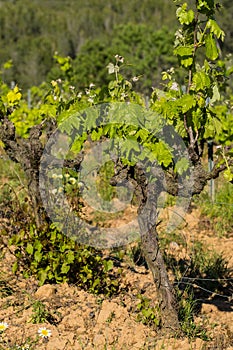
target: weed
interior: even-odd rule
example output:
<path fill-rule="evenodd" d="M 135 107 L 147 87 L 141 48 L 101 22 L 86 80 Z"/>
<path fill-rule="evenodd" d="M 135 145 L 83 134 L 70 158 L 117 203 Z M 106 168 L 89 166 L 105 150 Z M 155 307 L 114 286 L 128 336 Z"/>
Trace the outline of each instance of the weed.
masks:
<path fill-rule="evenodd" d="M 174 283 L 177 285 L 176 293 L 178 302 L 179 318 L 182 331 L 190 338 L 200 337 L 204 340 L 209 340 L 208 336 L 205 329 L 202 325 L 195 323 L 194 318 L 200 307 L 201 299 L 213 296 L 214 298 L 215 293 L 224 293 L 224 295 L 228 294 L 230 296 L 232 292 L 228 279 L 230 275 L 226 262 L 220 254 L 214 251 L 207 250 L 201 242 L 195 242 L 192 247 L 192 250 L 189 257 L 177 259 L 175 256 L 168 252 L 164 252 L 165 260 L 168 267 L 172 270 L 177 282 Z"/>
<path fill-rule="evenodd" d="M 169 232 L 169 234 L 166 232 L 160 232 L 159 236 L 161 249 L 164 250 L 167 248 L 170 243 L 174 242 L 178 244 L 180 246 L 187 248 L 187 243 L 184 236 L 179 232 L 171 231 L 173 232 Z"/>
<path fill-rule="evenodd" d="M 209 296 L 210 292 L 215 293 L 219 293 L 225 291 L 228 289 L 226 285 L 227 279 L 229 276 L 229 272 L 227 267 L 227 263 L 221 254 L 220 254 L 215 251 L 210 251 L 203 248 L 203 244 L 197 241 L 193 246 L 193 251 L 191 256 L 191 260 L 185 275 L 190 278 L 193 278 L 192 282 L 196 281 L 198 286 L 195 293 L 197 296 L 197 291 L 200 296 Z"/>
<path fill-rule="evenodd" d="M 196 309 L 197 303 L 195 300 L 194 294 L 190 290 L 189 288 L 185 288 L 187 289 L 183 292 L 177 289 L 178 311 L 178 316 L 180 321 L 181 329 L 186 336 L 190 339 L 198 337 L 204 340 L 209 340 L 209 338 L 206 331 L 201 324 L 196 324 L 194 321 L 194 317 Z"/>
<path fill-rule="evenodd" d="M 16 248 L 14 252 L 16 260 L 13 266 L 13 272 L 17 272 L 21 267 L 24 277 L 28 278 L 32 275 L 36 275 L 39 280 L 39 284 L 42 285 L 45 283 L 56 283 L 67 282 L 76 283 L 81 287 L 90 292 L 97 294 L 102 292 L 106 295 L 110 295 L 116 292 L 118 288 L 118 281 L 115 275 L 111 274 L 113 268 L 113 264 L 112 260 L 107 260 L 102 258 L 102 254 L 93 248 L 79 245 L 72 239 L 64 235 L 54 228 L 47 230 L 38 232 L 33 225 L 13 235 L 9 241 L 9 245 L 14 245 Z"/>
<path fill-rule="evenodd" d="M 232 234 L 233 230 L 233 223 L 232 219 L 233 215 L 233 185 L 230 183 L 224 183 L 221 188 L 217 191 L 214 202 L 212 202 L 207 193 L 203 193 L 198 197 L 194 203 L 198 200 L 198 204 L 201 208 L 201 214 L 209 218 L 208 222 L 209 224 L 209 228 L 219 235 L 220 237 Z M 199 224 L 203 226 L 203 221 Z"/>
<path fill-rule="evenodd" d="M 136 319 L 136 321 L 141 322 L 146 325 L 158 327 L 160 326 L 161 320 L 160 316 L 159 307 L 153 307 L 152 308 L 150 299 L 138 293 L 137 298 L 141 301 L 137 305 L 138 313 Z"/>
<path fill-rule="evenodd" d="M 33 305 L 33 312 L 30 321 L 31 323 L 36 324 L 44 323 L 49 320 L 50 317 L 51 319 L 51 316 L 46 307 L 41 301 L 35 301 Z"/>
<path fill-rule="evenodd" d="M 109 316 L 106 320 L 106 323 L 111 323 L 112 321 L 115 317 L 115 312 L 113 312 L 115 311 L 111 312 Z"/>
<path fill-rule="evenodd" d="M 173 272 L 177 280 L 180 288 L 186 289 L 187 285 L 191 287 L 194 293 L 196 298 L 209 297 L 211 294 L 224 292 L 230 295 L 231 291 L 230 285 L 228 285 L 228 279 L 230 276 L 230 271 L 228 270 L 227 263 L 222 255 L 212 250 L 212 251 L 205 249 L 201 242 L 194 242 L 189 258 L 177 260 L 174 256 L 166 252 L 164 253 L 166 264 Z"/>

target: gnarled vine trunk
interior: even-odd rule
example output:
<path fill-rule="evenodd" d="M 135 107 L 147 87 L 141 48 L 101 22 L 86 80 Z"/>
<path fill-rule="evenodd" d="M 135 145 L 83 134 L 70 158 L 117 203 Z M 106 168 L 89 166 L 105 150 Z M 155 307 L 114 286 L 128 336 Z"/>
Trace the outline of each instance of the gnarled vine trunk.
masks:
<path fill-rule="evenodd" d="M 30 135 L 27 139 L 17 138 L 14 124 L 5 116 L 2 123 L 0 130 L 0 138 L 3 142 L 5 151 L 11 160 L 20 164 L 25 174 L 26 178 L 31 207 L 33 215 L 37 228 L 41 228 L 47 224 L 47 216 L 43 206 L 42 200 L 40 195 L 39 186 L 39 174 L 40 162 L 43 152 L 44 148 L 40 139 L 42 132 L 43 125 L 42 123 L 33 127 L 30 131 Z M 54 125 L 50 122 L 47 127 L 48 128 L 53 129 Z M 47 130 L 47 134 L 49 135 L 51 131 Z"/>
<path fill-rule="evenodd" d="M 148 185 L 146 202 L 143 201 L 139 209 L 139 214 L 138 219 L 140 228 L 143 253 L 149 268 L 151 270 L 158 294 L 161 313 L 162 325 L 163 329 L 167 329 L 170 331 L 176 332 L 180 329 L 179 325 L 176 301 L 173 288 L 169 280 L 168 274 L 160 248 L 158 235 L 156 227 L 157 217 L 157 203 L 159 192 L 156 184 L 149 186 Z"/>
<path fill-rule="evenodd" d="M 158 217 L 157 206 L 159 195 L 164 189 L 164 175 L 160 168 L 155 166 L 153 169 L 154 181 L 150 183 L 141 169 L 136 167 L 135 174 L 136 181 L 139 188 L 140 194 L 139 198 L 140 202 L 138 212 L 138 219 L 141 236 L 142 250 L 148 266 L 152 273 L 154 282 L 156 286 L 156 291 L 159 298 L 159 304 L 161 313 L 162 329 L 171 332 L 176 333 L 180 331 L 180 327 L 178 317 L 178 312 L 174 290 L 169 280 L 167 270 L 159 244 L 159 239 L 157 231 L 157 221 Z"/>

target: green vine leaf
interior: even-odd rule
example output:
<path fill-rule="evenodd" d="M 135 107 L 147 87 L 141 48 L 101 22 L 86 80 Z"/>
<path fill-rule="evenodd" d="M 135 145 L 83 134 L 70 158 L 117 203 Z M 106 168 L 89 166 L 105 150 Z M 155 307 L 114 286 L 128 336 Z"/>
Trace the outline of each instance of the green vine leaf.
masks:
<path fill-rule="evenodd" d="M 233 180 L 233 174 L 230 169 L 227 169 L 223 174 L 225 179 L 230 182 Z"/>
<path fill-rule="evenodd" d="M 193 10 L 191 10 L 187 11 L 187 3 L 184 3 L 182 6 L 177 9 L 176 14 L 181 24 L 185 24 L 188 25 L 193 22 L 194 18 L 194 14 Z"/>
<path fill-rule="evenodd" d="M 206 37 L 205 41 L 206 47 L 206 56 L 211 60 L 215 60 L 217 59 L 219 55 L 215 39 L 214 39 L 212 34 L 207 34 Z"/>
<path fill-rule="evenodd" d="M 209 77 L 206 73 L 201 71 L 194 74 L 193 79 L 193 83 L 192 90 L 196 91 L 205 90 L 205 89 L 210 87 L 211 82 Z"/>
<path fill-rule="evenodd" d="M 193 45 L 189 45 L 191 46 L 179 46 L 174 49 L 174 54 L 178 56 L 178 58 L 180 61 L 181 65 L 187 68 L 191 66 L 193 62 L 193 49 L 194 49 Z"/>
<path fill-rule="evenodd" d="M 154 144 L 152 149 L 153 149 L 152 153 L 154 157 L 154 159 L 156 159 L 160 165 L 163 165 L 164 167 L 168 167 L 172 162 L 173 157 L 171 152 L 168 148 L 168 146 L 161 141 L 158 142 Z"/>
<path fill-rule="evenodd" d="M 178 102 L 180 107 L 181 107 L 182 112 L 185 113 L 191 109 L 196 105 L 196 101 L 194 97 L 194 96 L 186 94 L 184 95 L 180 98 Z"/>
<path fill-rule="evenodd" d="M 206 27 L 210 29 L 210 32 L 214 34 L 217 38 L 222 40 L 223 42 L 225 35 L 225 34 L 223 30 L 221 30 L 221 29 L 218 25 L 216 21 L 212 19 L 209 19 L 206 25 Z"/>

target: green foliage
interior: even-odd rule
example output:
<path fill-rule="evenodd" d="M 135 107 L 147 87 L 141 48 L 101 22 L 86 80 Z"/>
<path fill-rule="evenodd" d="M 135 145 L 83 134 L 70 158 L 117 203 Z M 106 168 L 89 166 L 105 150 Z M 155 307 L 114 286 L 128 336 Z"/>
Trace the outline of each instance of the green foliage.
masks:
<path fill-rule="evenodd" d="M 96 84 L 101 85 L 109 83 L 110 78 L 106 74 L 106 66 L 109 66 L 109 62 L 116 53 L 120 53 L 129 64 L 124 64 L 123 69 L 124 76 L 129 80 L 133 74 L 138 83 L 133 82 L 134 88 L 138 91 L 148 95 L 151 91 L 152 86 L 157 85 L 160 78 L 161 69 L 167 69 L 171 64 L 175 65 L 176 61 L 172 54 L 173 37 L 166 27 L 156 31 L 153 25 L 134 24 L 130 23 L 126 25 L 116 26 L 112 35 L 102 39 L 101 41 L 97 39 L 87 41 L 81 48 L 74 61 L 74 71 L 73 84 L 79 87 L 88 86 L 93 80 Z"/>
<path fill-rule="evenodd" d="M 193 252 L 191 260 L 190 271 L 190 276 L 196 277 L 199 276 L 204 278 L 206 275 L 210 279 L 220 279 L 225 277 L 227 273 L 227 266 L 226 261 L 222 258 L 221 254 L 220 254 L 215 251 L 208 251 L 203 248 L 203 244 L 197 242 L 193 248 Z M 206 281 L 201 281 L 201 286 L 205 287 L 205 286 L 213 290 L 213 287 L 217 291 L 219 286 L 221 289 L 221 283 L 217 281 Z"/>
<path fill-rule="evenodd" d="M 190 339 L 196 338 L 200 338 L 204 340 L 209 340 L 209 338 L 207 332 L 205 328 L 202 324 L 196 324 L 194 320 L 194 316 L 196 311 L 197 303 L 197 302 L 193 293 L 189 291 L 189 288 L 185 288 L 187 289 L 183 292 L 182 292 L 177 289 L 178 311 L 178 315 L 183 333 Z"/>
<path fill-rule="evenodd" d="M 175 19 L 174 12 L 169 10 L 172 5 L 170 0 L 161 0 L 154 2 L 150 0 L 146 0 L 142 3 L 136 0 L 127 4 L 122 0 L 109 4 L 102 0 L 91 0 L 88 7 L 84 0 L 69 0 L 55 3 L 48 0 L 43 1 L 33 0 L 5 1 L 1 0 L 1 9 L 0 20 L 1 24 L 0 53 L 0 65 L 12 58 L 13 66 L 5 74 L 5 80 L 9 83 L 14 80 L 18 82 L 25 90 L 33 85 L 38 85 L 44 80 L 54 65 L 52 56 L 56 50 L 62 56 L 69 56 L 77 59 L 76 69 L 77 73 L 75 80 L 79 87 L 88 86 L 94 79 L 96 83 L 103 84 L 106 76 L 104 73 L 105 61 L 110 59 L 110 55 L 114 55 L 119 51 L 123 55 L 127 53 L 132 57 L 126 57 L 131 60 L 135 56 L 134 66 L 140 64 L 141 68 L 147 68 L 148 84 L 153 70 L 160 68 L 155 66 L 170 60 L 169 54 L 166 58 L 165 44 L 162 57 L 158 55 L 155 60 L 152 54 L 149 58 L 149 53 L 151 49 L 160 54 L 163 46 L 162 40 L 154 43 L 154 37 L 150 34 L 158 32 L 162 26 L 175 26 Z M 163 38 L 170 42 L 172 47 L 171 34 L 164 34 Z M 128 43 L 133 50 L 135 46 L 136 52 L 131 54 Z M 129 27 L 122 35 L 122 27 Z M 142 55 L 148 60 L 144 66 Z M 141 26 L 145 27 L 143 35 L 141 35 Z M 146 31 L 147 26 L 149 35 L 145 36 Z M 143 38 L 145 42 L 145 48 L 143 47 Z M 123 39 L 127 31 L 129 34 Z M 150 62 L 151 68 L 146 64 Z M 157 52 L 157 46 L 161 46 Z M 147 24 L 150 23 L 151 30 Z M 63 77 L 58 76 L 54 79 Z M 134 41 L 130 42 L 133 37 Z"/>
<path fill-rule="evenodd" d="M 227 267 L 227 263 L 219 253 L 211 249 L 210 246 L 208 250 L 202 243 L 197 241 L 193 243 L 189 253 L 191 259 L 183 259 L 177 260 L 172 253 L 168 253 L 164 251 L 164 256 L 167 266 L 172 269 L 177 281 L 176 294 L 178 305 L 178 314 L 181 328 L 185 335 L 191 339 L 197 337 L 205 340 L 209 339 L 206 326 L 204 322 L 198 323 L 195 321 L 195 317 L 198 313 L 200 309 L 200 303 L 205 298 L 215 297 L 215 293 L 225 295 L 229 293 L 230 284 L 231 282 L 228 283 L 228 278 L 230 278 L 230 271 Z M 179 233 L 174 233 L 171 237 L 167 235 L 161 239 L 162 250 L 165 250 L 168 245 L 168 243 L 174 241 L 187 248 L 187 244 L 183 241 Z"/>
<path fill-rule="evenodd" d="M 214 230 L 215 233 L 220 236 L 227 236 L 231 234 L 233 230 L 233 224 L 232 220 L 233 214 L 233 204 L 232 200 L 233 196 L 233 185 L 229 183 L 226 183 L 216 191 L 215 200 L 214 202 L 210 199 L 207 193 L 203 193 L 198 199 L 198 204 L 201 208 L 201 213 L 209 219 L 209 228 Z M 199 228 L 202 229 L 202 227 Z"/>
<path fill-rule="evenodd" d="M 110 181 L 112 177 L 114 174 L 114 163 L 111 161 L 107 162 L 99 169 L 99 177 L 96 184 L 98 193 L 100 194 L 102 200 L 107 202 L 111 202 L 112 198 L 113 198 L 116 191 L 114 187 L 110 185 Z"/>
<path fill-rule="evenodd" d="M 48 322 L 51 317 L 51 316 L 45 305 L 40 301 L 35 301 L 33 304 L 33 309 L 32 314 L 30 320 L 31 323 L 36 324 Z"/>
<path fill-rule="evenodd" d="M 175 6 L 171 0 L 159 0 L 155 2 L 148 0 L 142 2 L 134 0 L 127 4 L 122 0 L 109 4 L 103 1 L 91 0 L 88 8 L 84 0 L 77 1 L 71 0 L 56 3 L 49 0 L 40 1 L 36 0 L 31 1 L 27 0 L 10 1 L 2 0 L 0 19 L 1 24 L 0 53 L 0 64 L 12 60 L 13 64 L 4 74 L 4 80 L 9 84 L 14 80 L 25 90 L 33 85 L 39 85 L 49 73 L 50 80 L 59 78 L 52 57 L 56 50 L 63 57 L 69 56 L 76 61 L 75 68 L 75 81 L 78 87 L 88 86 L 93 80 L 101 85 L 107 80 L 103 70 L 112 56 L 119 52 L 135 66 L 135 75 L 143 74 L 145 79 L 140 84 L 140 90 L 158 86 L 159 71 L 167 69 L 169 64 L 174 65 L 175 61 L 170 53 L 172 49 L 172 34 L 176 28 Z M 223 9 L 214 15 L 217 20 L 226 31 L 226 41 L 220 44 L 225 54 L 232 52 L 232 22 L 230 16 L 232 12 L 232 2 L 228 0 L 222 0 Z M 187 4 L 183 4 L 177 11 L 178 17 L 182 24 L 188 25 L 193 23 L 194 10 L 188 8 Z M 214 1 L 210 2 L 198 2 L 198 8 L 201 14 L 213 15 Z M 210 40 L 213 45 L 213 34 L 219 31 L 210 22 L 211 26 Z M 170 31 L 162 30 L 163 26 L 167 27 Z M 186 1 L 191 4 L 195 1 Z M 50 73 L 52 68 L 53 78 Z"/>
<path fill-rule="evenodd" d="M 110 295 L 116 292 L 118 287 L 118 282 L 115 276 L 109 272 L 113 269 L 112 262 L 104 260 L 102 255 L 94 249 L 77 245 L 75 241 L 52 228 L 48 231 L 44 231 L 38 232 L 32 225 L 29 230 L 23 230 L 16 234 L 10 239 L 9 243 L 16 246 L 15 254 L 16 260 L 13 266 L 13 272 L 17 272 L 19 268 L 22 269 L 24 277 L 28 278 L 32 275 L 36 275 L 41 286 L 45 283 L 57 283 L 68 282 L 75 283 L 81 287 L 93 293 L 102 293 Z"/>
<path fill-rule="evenodd" d="M 189 293 L 194 294 L 195 298 L 208 297 L 217 293 L 228 293 L 228 285 L 227 280 L 230 276 L 230 272 L 227 266 L 227 262 L 222 256 L 222 255 L 214 250 L 206 249 L 202 243 L 197 241 L 193 245 L 190 254 L 190 259 L 181 259 L 177 262 L 171 254 L 164 253 L 167 265 L 172 269 L 179 283 L 178 284 L 181 289 L 189 286 Z"/>
<path fill-rule="evenodd" d="M 161 322 L 160 316 L 159 307 L 153 307 L 152 308 L 150 299 L 138 293 L 137 297 L 140 301 L 137 305 L 138 315 L 137 313 L 136 321 L 141 322 L 146 325 L 148 325 L 154 327 L 159 327 Z"/>
<path fill-rule="evenodd" d="M 223 41 L 225 35 L 223 31 L 212 17 L 215 12 L 214 2 L 202 1 L 198 1 L 197 8 L 189 9 L 187 3 L 178 5 L 177 16 L 182 26 L 176 33 L 174 53 L 178 58 L 180 65 L 186 73 L 183 83 L 179 83 L 174 69 L 170 69 L 162 75 L 163 79 L 168 81 L 164 91 L 155 88 L 152 94 L 151 106 L 153 110 L 163 114 L 166 119 L 175 127 L 177 132 L 182 136 L 187 145 L 197 145 L 207 140 L 213 139 L 217 142 L 221 140 L 226 145 L 231 143 L 232 133 L 227 132 L 227 127 L 231 126 L 232 118 L 232 113 L 228 111 L 231 104 L 230 97 L 226 95 L 227 88 L 226 81 L 228 74 L 231 74 L 231 69 L 227 68 L 227 63 L 218 59 L 220 55 L 218 40 Z M 225 176 L 230 182 L 233 178 L 232 171 L 229 161 L 231 154 L 222 153 L 219 162 L 219 166 L 224 164 L 226 165 Z M 203 54 L 203 48 L 205 48 L 205 58 Z"/>

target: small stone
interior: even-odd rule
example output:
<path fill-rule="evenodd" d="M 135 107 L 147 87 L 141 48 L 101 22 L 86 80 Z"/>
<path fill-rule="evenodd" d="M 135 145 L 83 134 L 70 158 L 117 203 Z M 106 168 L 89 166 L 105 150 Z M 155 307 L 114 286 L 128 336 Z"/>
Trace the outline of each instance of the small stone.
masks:
<path fill-rule="evenodd" d="M 42 286 L 38 288 L 38 289 L 35 293 L 35 297 L 39 299 L 47 299 L 53 297 L 56 293 L 56 287 L 51 285 L 46 284 Z"/>

